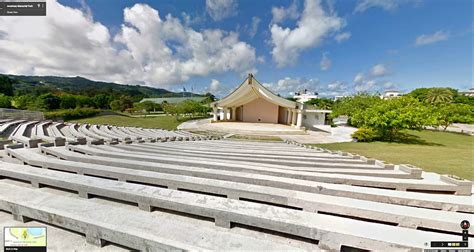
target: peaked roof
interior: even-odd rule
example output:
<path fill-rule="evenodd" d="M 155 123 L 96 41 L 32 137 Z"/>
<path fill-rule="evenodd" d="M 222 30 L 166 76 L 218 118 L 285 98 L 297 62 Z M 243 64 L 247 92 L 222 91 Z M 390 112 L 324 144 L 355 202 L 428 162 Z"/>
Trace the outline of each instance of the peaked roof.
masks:
<path fill-rule="evenodd" d="M 276 104 L 283 107 L 292 108 L 296 108 L 297 103 L 286 99 L 276 95 L 262 85 L 254 78 L 252 74 L 249 74 L 247 78 L 243 81 L 244 82 L 228 95 L 220 100 L 215 102 L 211 104 L 211 106 L 222 107 L 230 107 L 239 106 L 247 103 L 257 98 L 261 98 L 271 103 Z"/>

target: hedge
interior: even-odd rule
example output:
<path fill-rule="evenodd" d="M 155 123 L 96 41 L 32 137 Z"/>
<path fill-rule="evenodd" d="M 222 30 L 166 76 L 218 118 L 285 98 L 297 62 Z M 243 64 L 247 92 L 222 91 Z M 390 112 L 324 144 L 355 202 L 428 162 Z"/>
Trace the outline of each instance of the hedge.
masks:
<path fill-rule="evenodd" d="M 96 115 L 100 112 L 100 110 L 91 108 L 74 108 L 76 109 L 71 109 L 61 110 L 49 112 L 44 113 L 45 120 L 46 119 L 61 119 L 66 120 L 77 119 L 95 116 Z"/>

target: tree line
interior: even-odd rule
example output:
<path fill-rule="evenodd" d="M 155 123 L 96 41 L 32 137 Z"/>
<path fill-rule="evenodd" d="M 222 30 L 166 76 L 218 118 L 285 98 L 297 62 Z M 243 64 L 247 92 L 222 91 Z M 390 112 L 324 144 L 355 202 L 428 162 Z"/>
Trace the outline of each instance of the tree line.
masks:
<path fill-rule="evenodd" d="M 215 97 L 209 93 L 206 94 L 206 99 L 201 103 L 196 104 L 187 102 L 179 105 L 162 104 L 158 104 L 148 101 L 140 103 L 143 98 L 143 94 L 137 94 L 133 96 L 126 95 L 115 92 L 109 92 L 105 93 L 101 91 L 79 93 L 71 93 L 55 88 L 46 88 L 42 86 L 32 87 L 29 93 L 23 88 L 16 90 L 15 87 L 16 84 L 14 80 L 4 75 L 0 75 L 0 108 L 12 108 L 24 110 L 44 111 L 46 117 L 54 118 L 58 117 L 71 118 L 79 118 L 96 114 L 102 110 L 110 110 L 133 113 L 138 112 L 147 113 L 166 110 L 168 114 L 192 114 L 201 113 L 205 108 L 204 104 L 214 101 Z"/>
<path fill-rule="evenodd" d="M 347 97 L 335 102 L 331 105 L 332 112 L 330 117 L 335 118 L 342 115 L 348 116 L 348 124 L 355 127 L 360 128 L 352 136 L 359 141 L 372 141 L 376 140 L 389 141 L 395 141 L 403 136 L 402 130 L 407 129 L 421 130 L 429 126 L 436 127 L 441 127 L 445 130 L 454 123 L 474 123 L 474 97 L 470 97 L 459 94 L 457 90 L 450 88 L 419 88 L 401 97 L 384 100 L 378 96 L 366 94 L 359 94 L 352 97 Z"/>

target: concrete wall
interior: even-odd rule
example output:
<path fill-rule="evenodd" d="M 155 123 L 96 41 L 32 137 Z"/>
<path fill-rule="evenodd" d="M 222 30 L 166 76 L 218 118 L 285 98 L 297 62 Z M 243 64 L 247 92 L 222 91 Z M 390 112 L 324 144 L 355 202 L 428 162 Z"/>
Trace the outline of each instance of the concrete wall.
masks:
<path fill-rule="evenodd" d="M 271 103 L 261 98 L 258 98 L 248 103 L 243 105 L 243 122 L 255 122 L 274 123 L 278 123 L 279 110 L 279 106 Z"/>
<path fill-rule="evenodd" d="M 325 123 L 325 113 L 316 112 L 310 113 L 307 112 L 303 114 L 303 121 L 302 126 L 307 127 L 305 128 L 310 129 L 314 126 L 312 125 L 324 125 Z"/>

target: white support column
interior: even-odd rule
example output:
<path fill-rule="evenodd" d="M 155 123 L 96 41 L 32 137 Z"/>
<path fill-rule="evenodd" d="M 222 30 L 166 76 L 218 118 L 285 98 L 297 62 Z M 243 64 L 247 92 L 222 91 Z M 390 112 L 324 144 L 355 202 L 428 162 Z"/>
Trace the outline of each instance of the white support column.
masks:
<path fill-rule="evenodd" d="M 292 120 L 291 110 L 289 109 L 287 109 L 287 116 L 286 120 L 287 118 L 286 123 L 289 125 L 291 125 L 291 118 Z"/>
<path fill-rule="evenodd" d="M 236 119 L 235 115 L 235 111 L 236 111 L 235 107 L 231 107 L 230 110 L 230 119 L 231 121 L 235 121 L 235 117 Z"/>
<path fill-rule="evenodd" d="M 214 107 L 213 110 L 213 121 L 216 122 L 217 121 L 218 111 L 217 107 Z"/>
<path fill-rule="evenodd" d="M 296 126 L 298 128 L 300 128 L 302 125 L 302 115 L 303 111 L 301 110 L 299 111 L 298 112 Z"/>
<path fill-rule="evenodd" d="M 296 110 L 292 110 L 292 119 L 291 126 L 294 126 L 297 122 L 297 112 Z"/>
<path fill-rule="evenodd" d="M 227 109 L 228 111 L 227 107 L 223 107 L 223 113 L 222 120 L 225 121 L 227 120 Z"/>

